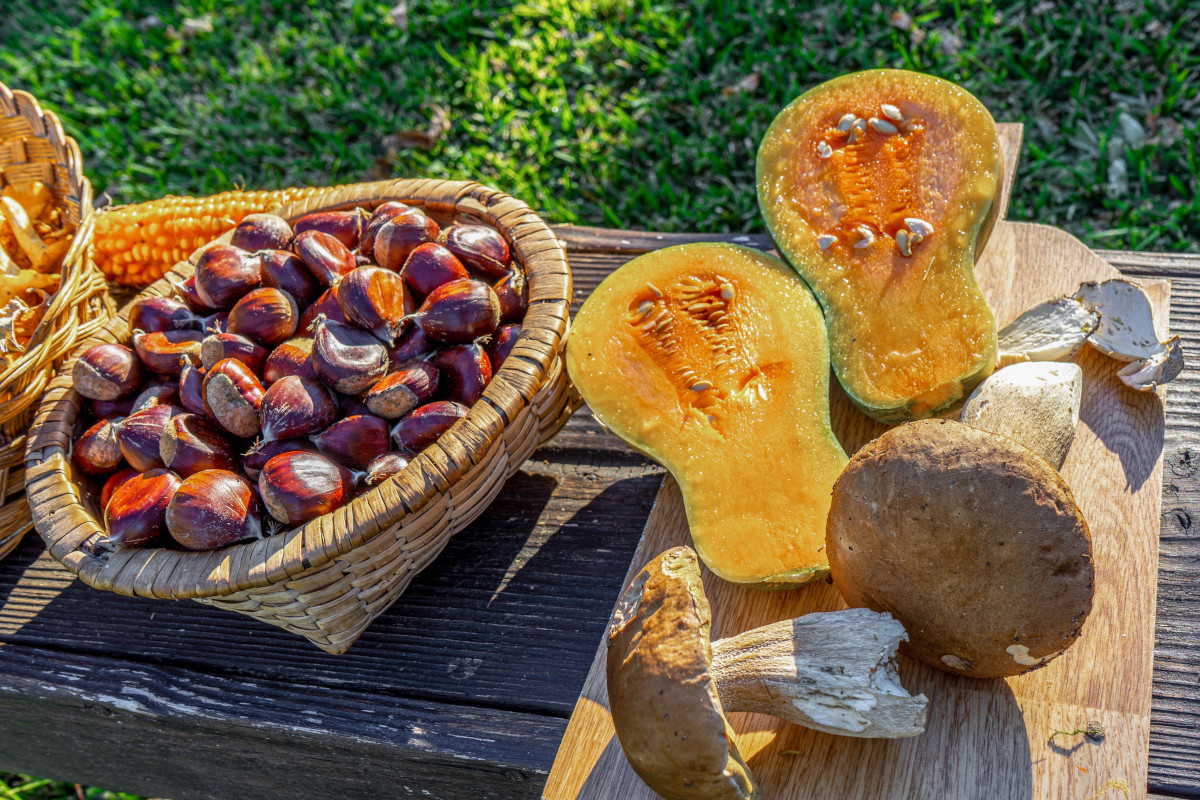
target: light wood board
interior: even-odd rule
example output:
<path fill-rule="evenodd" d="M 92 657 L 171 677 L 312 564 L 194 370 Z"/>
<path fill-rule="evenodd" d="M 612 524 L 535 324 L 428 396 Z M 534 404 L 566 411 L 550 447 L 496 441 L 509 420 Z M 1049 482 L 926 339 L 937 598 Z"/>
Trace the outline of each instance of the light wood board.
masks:
<path fill-rule="evenodd" d="M 739 746 L 769 800 L 986 799 L 1012 800 L 1142 798 L 1146 790 L 1164 422 L 1162 393 L 1138 393 L 1124 387 L 1114 375 L 1120 365 L 1085 347 L 1076 360 L 1085 373 L 1081 417 L 1073 447 L 1062 471 L 1092 528 L 1097 598 L 1081 639 L 1062 657 L 1027 675 L 1005 680 L 975 680 L 953 676 L 902 658 L 901 679 L 911 693 L 924 692 L 931 702 L 925 735 L 898 741 L 862 740 L 822 734 L 761 715 L 731 714 Z M 1031 305 L 1053 296 L 1072 293 L 1082 281 L 1106 279 L 1120 274 L 1070 235 L 1048 226 L 1000 221 L 975 271 L 1001 327 Z M 543 793 L 544 800 L 653 800 L 656 796 L 630 770 L 614 734 L 606 701 L 603 638 Z M 713 637 L 720 638 L 781 619 L 844 607 L 834 587 L 828 583 L 789 592 L 765 593 L 724 583 L 706 571 L 703 579 L 713 611 Z M 690 540 L 677 484 L 668 477 L 662 486 L 630 568 L 630 577 L 657 553 Z M 850 453 L 885 429 L 862 416 L 835 387 L 831 405 L 835 430 Z M 1169 285 L 1166 281 L 1142 281 L 1150 296 L 1161 335 L 1168 329 Z M 1010 186 L 1020 139 L 1020 126 L 1002 126 L 1006 158 L 1005 199 Z M 1107 734 L 1099 745 L 1077 735 L 1049 740 L 1053 731 L 1083 729 L 1090 722 L 1099 722 Z"/>

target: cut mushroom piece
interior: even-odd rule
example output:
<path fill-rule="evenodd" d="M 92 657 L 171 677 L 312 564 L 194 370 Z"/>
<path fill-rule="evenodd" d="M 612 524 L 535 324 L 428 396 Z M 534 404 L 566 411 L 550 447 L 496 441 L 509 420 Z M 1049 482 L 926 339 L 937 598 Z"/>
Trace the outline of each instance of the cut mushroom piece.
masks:
<path fill-rule="evenodd" d="M 888 614 L 857 609 L 809 615 L 756 629 L 722 641 L 710 642 L 711 614 L 702 583 L 697 556 L 689 547 L 676 547 L 658 556 L 636 576 L 618 603 L 608 637 L 607 682 L 612 717 L 619 742 L 635 772 L 657 793 L 673 800 L 745 800 L 757 796 L 754 780 L 734 741 L 726 712 L 747 711 L 769 714 L 824 731 L 858 737 L 902 737 L 918 735 L 924 731 L 927 702 L 925 696 L 910 697 L 897 680 L 896 649 L 907 634 Z"/>
<path fill-rule="evenodd" d="M 1083 283 L 1075 296 L 1087 308 L 1099 312 L 1101 318 L 1099 326 L 1088 339 L 1090 345 L 1113 358 L 1126 362 L 1152 358 L 1165 349 L 1158 339 L 1154 328 L 1152 311 L 1149 300 L 1141 288 L 1129 281 L 1118 278 L 1096 283 Z"/>
<path fill-rule="evenodd" d="M 1175 336 L 1163 345 L 1162 351 L 1148 358 L 1129 363 L 1117 373 L 1119 378 L 1125 385 L 1139 391 L 1151 391 L 1158 386 L 1169 382 L 1179 375 L 1185 365 L 1179 337 Z"/>
<path fill-rule="evenodd" d="M 1075 363 L 1029 362 L 1011 365 L 992 374 L 975 389 L 962 408 L 960 421 L 975 428 L 1007 436 L 1041 455 L 1057 469 L 1061 469 L 1073 440 L 1079 419 L 1082 388 L 1082 370 Z"/>
<path fill-rule="evenodd" d="M 1087 307 L 1075 297 L 1059 297 L 1039 304 L 1026 311 L 998 333 L 999 361 L 1002 366 L 1024 362 L 1059 361 L 1068 359 L 1074 356 L 1100 324 L 1100 312 Z"/>

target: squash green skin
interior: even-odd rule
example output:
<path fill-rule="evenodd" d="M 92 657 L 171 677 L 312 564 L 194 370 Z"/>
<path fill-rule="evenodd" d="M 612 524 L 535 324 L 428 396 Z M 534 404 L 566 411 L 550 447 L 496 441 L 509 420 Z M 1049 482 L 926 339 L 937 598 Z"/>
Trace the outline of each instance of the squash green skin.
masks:
<path fill-rule="evenodd" d="M 996 323 L 973 273 L 976 256 L 994 223 L 1001 173 L 999 137 L 990 114 L 974 97 L 955 85 L 931 76 L 899 70 L 873 70 L 839 77 L 804 93 L 779 113 L 762 140 L 755 166 L 759 205 L 768 230 L 787 260 L 812 288 L 826 316 L 834 372 L 849 398 L 869 416 L 889 424 L 931 417 L 961 401 L 994 370 L 997 357 Z M 891 173 L 888 158 L 862 162 L 862 183 L 851 185 L 859 194 L 847 194 L 839 181 L 848 171 L 834 125 L 845 112 L 888 119 L 880 109 L 884 102 L 903 106 L 906 119 L 921 120 L 917 135 L 868 133 L 863 141 L 896 158 Z M 894 237 L 903 216 L 932 220 L 936 231 L 904 258 Z M 876 239 L 860 250 L 851 220 L 868 220 Z M 835 156 L 819 157 L 817 141 L 833 141 Z M 823 251 L 817 237 L 834 234 L 835 244 Z"/>
<path fill-rule="evenodd" d="M 828 350 L 821 311 L 804 282 L 780 260 L 754 250 L 727 244 L 703 243 L 668 248 L 637 257 L 607 277 L 589 297 L 574 319 L 566 350 L 567 373 L 598 419 L 635 449 L 666 467 L 679 483 L 695 548 L 706 565 L 721 578 L 759 588 L 791 588 L 827 575 L 828 565 L 822 545 L 833 483 L 848 460 L 830 426 Z M 718 307 L 716 319 L 730 322 L 724 334 L 689 310 L 686 286 L 698 283 L 710 288 L 700 306 Z M 669 310 L 669 330 L 661 337 L 644 330 L 659 312 L 638 313 L 649 304 Z M 722 304 L 711 287 L 726 287 L 732 299 Z"/>

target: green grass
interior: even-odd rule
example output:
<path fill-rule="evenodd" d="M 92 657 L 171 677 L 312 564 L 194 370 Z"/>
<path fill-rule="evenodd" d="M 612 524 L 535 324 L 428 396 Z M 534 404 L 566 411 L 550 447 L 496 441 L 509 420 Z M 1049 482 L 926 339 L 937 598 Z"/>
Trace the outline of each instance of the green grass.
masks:
<path fill-rule="evenodd" d="M 924 70 L 960 82 L 982 99 L 1000 121 L 1024 121 L 1027 135 L 1010 217 L 1059 224 L 1097 246 L 1194 251 L 1200 224 L 1198 137 L 1200 98 L 1194 73 L 1200 61 L 1200 11 L 1187 1 L 1148 3 L 922 3 L 897 6 L 865 2 L 802 4 L 772 0 L 733 0 L 674 5 L 628 0 L 539 0 L 517 4 L 409 0 L 403 25 L 392 22 L 391 2 L 138 3 L 85 1 L 17 5 L 0 22 L 0 81 L 31 91 L 59 113 L 81 144 L 94 185 L 122 203 L 169 193 L 209 193 L 240 185 L 258 187 L 345 182 L 395 174 L 478 178 L 525 198 L 552 220 L 666 230 L 761 231 L 752 184 L 754 148 L 776 110 L 805 88 L 844 71 L 883 65 Z M 400 148 L 398 133 L 425 129 L 440 108 L 451 126 L 430 150 Z M 722 91 L 752 74 L 760 77 L 758 88 L 734 93 Z M 888 19 L 900 7 L 913 21 L 911 29 L 896 28 Z M 192 35 L 183 33 L 189 19 L 203 21 Z"/>
<path fill-rule="evenodd" d="M 112 792 L 94 788 L 86 788 L 73 784 L 55 782 L 30 776 L 10 774 L 0 772 L 0 800 L 141 800 L 133 795 Z"/>

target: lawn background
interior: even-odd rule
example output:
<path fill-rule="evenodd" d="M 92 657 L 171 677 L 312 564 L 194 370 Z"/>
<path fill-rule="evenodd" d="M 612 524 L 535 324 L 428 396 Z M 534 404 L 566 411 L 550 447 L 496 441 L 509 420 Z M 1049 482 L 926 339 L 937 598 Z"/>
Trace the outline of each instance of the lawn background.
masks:
<path fill-rule="evenodd" d="M 956 81 L 978 96 L 999 120 L 1025 123 L 1025 140 L 1009 217 L 1059 225 L 1096 247 L 1196 251 L 1200 226 L 1200 88 L 1200 9 L 1190 2 L 814 3 L 738 0 L 671 4 L 625 0 L 545 0 L 513 4 L 433 0 L 400 2 L 132 2 L 0 0 L 0 82 L 32 92 L 79 142 L 98 197 L 121 204 L 169 194 L 207 194 L 239 186 L 259 188 L 352 182 L 396 175 L 477 179 L 525 199 L 551 221 L 674 231 L 762 231 L 752 183 L 757 142 L 778 109 L 808 87 L 846 71 L 883 66 L 919 69 Z M 116 795 L 12 775 L 0 775 L 0 800 Z"/>

